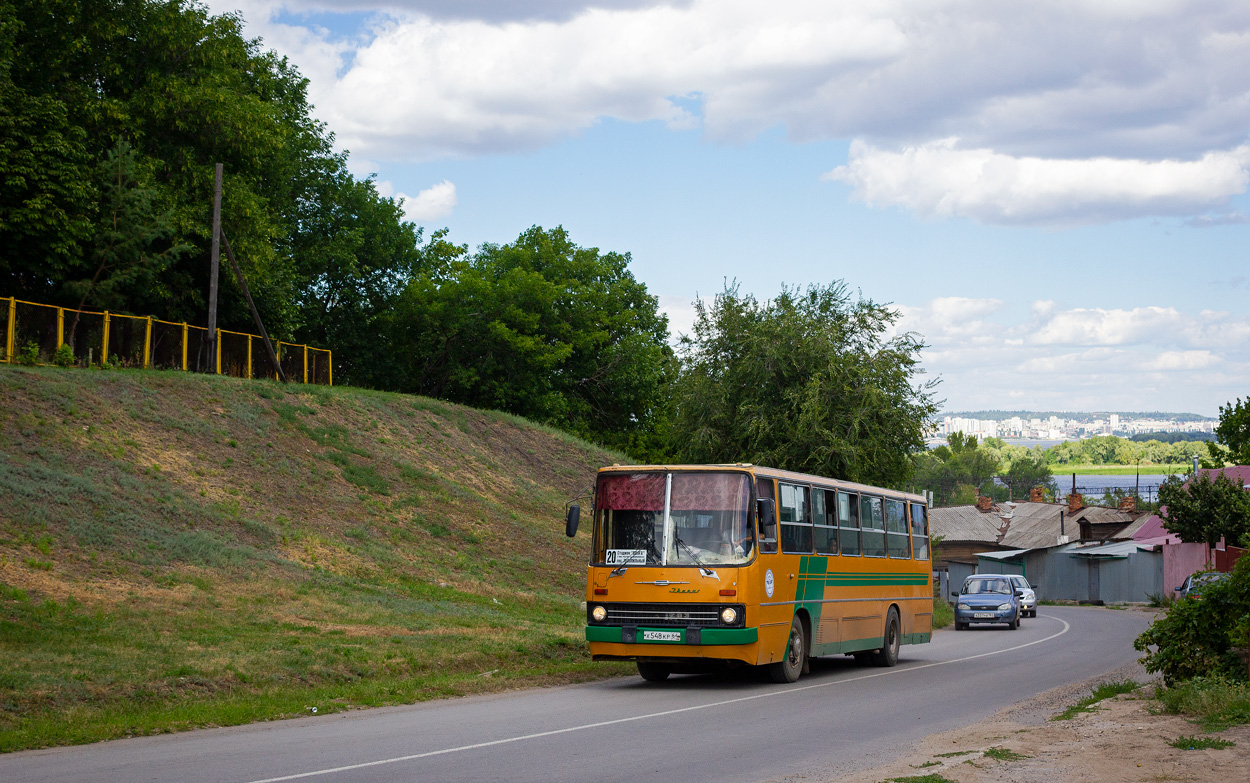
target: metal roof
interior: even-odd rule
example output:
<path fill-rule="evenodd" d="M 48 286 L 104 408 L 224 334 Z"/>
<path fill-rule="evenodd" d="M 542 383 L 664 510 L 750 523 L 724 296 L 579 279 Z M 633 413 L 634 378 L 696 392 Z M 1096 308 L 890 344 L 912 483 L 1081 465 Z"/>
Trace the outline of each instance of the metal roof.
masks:
<path fill-rule="evenodd" d="M 936 508 L 931 511 L 930 522 L 932 534 L 942 536 L 946 541 L 981 542 L 1019 549 L 1050 548 L 1058 545 L 1061 532 L 1074 540 L 1080 536 L 1080 522 L 1085 521 L 1094 524 L 1131 524 L 1139 515 L 1112 508 L 1089 506 L 1069 515 L 1067 503 L 1043 503 L 1021 502 L 993 504 L 990 511 L 981 511 L 974 505 Z M 1117 531 L 1113 538 L 1122 538 L 1122 531 Z M 1061 512 L 1065 516 L 1062 525 L 1060 519 Z"/>

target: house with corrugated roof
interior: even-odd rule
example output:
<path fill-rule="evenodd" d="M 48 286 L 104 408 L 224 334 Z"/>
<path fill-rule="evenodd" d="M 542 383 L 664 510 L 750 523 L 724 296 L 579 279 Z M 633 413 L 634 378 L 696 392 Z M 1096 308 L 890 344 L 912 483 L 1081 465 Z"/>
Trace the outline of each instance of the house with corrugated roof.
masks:
<path fill-rule="evenodd" d="M 1146 601 L 1163 591 L 1162 557 L 1152 546 L 1138 546 L 1129 533 L 1145 515 L 1137 511 L 1132 500 L 1118 507 L 1086 506 L 1079 494 L 1070 496 L 1066 503 L 1045 503 L 1035 493 L 1028 503 L 994 503 L 983 496 L 976 505 L 932 509 L 930 519 L 931 533 L 942 537 L 935 550 L 935 568 L 947 570 L 950 585 L 956 590 L 966 576 L 976 573 L 1020 573 L 1037 586 L 1040 599 L 1104 602 Z"/>

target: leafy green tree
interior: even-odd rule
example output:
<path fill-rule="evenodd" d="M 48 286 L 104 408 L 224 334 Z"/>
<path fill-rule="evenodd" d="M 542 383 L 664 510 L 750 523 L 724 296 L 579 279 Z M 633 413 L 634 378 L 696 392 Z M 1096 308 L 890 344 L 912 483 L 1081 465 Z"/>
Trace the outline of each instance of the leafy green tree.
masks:
<path fill-rule="evenodd" d="M 658 300 L 629 272 L 630 255 L 576 246 L 561 226 L 548 231 L 534 226 L 509 245 L 484 245 L 475 255 L 448 244 L 438 245 L 427 270 L 413 278 L 399 300 L 393 319 L 393 343 L 402 347 L 405 365 L 400 389 L 509 412 L 554 425 L 643 459 L 661 457 L 667 386 L 672 372 L 671 350 L 667 344 L 667 320 L 658 311 Z"/>
<path fill-rule="evenodd" d="M 1009 468 L 1002 476 L 1004 481 L 1010 489 L 1012 497 L 1017 500 L 1027 499 L 1032 489 L 1039 486 L 1049 491 L 1052 495 L 1057 494 L 1058 489 L 1050 468 L 1042 456 L 1034 454 L 1027 454 L 1018 457 L 1012 461 Z"/>
<path fill-rule="evenodd" d="M 939 506 L 975 503 L 979 495 L 986 495 L 996 500 L 1006 500 L 1008 496 L 1007 488 L 997 484 L 993 479 L 1000 470 L 1001 462 L 996 449 L 979 443 L 975 435 L 956 432 L 947 437 L 948 444 L 918 455 L 915 460 L 916 472 L 913 482 L 920 488 L 934 492 L 934 504 Z"/>
<path fill-rule="evenodd" d="M 1159 503 L 1166 508 L 1161 515 L 1164 527 L 1187 542 L 1201 542 L 1213 546 L 1222 536 L 1229 543 L 1241 546 L 1250 545 L 1250 492 L 1245 491 L 1242 481 L 1218 472 L 1213 478 L 1210 472 L 1203 472 L 1196 476 L 1187 477 L 1171 476 L 1159 486 Z"/>
<path fill-rule="evenodd" d="M 1250 399 L 1244 401 L 1239 397 L 1235 403 L 1231 402 L 1226 406 L 1220 406 L 1219 424 L 1215 428 L 1216 443 L 1206 442 L 1208 454 L 1202 461 L 1203 467 L 1214 468 L 1224 467 L 1228 463 L 1243 465 L 1250 465 Z"/>
<path fill-rule="evenodd" d="M 911 455 L 922 450 L 924 427 L 936 412 L 932 391 L 935 382 L 920 382 L 919 352 L 924 345 L 918 336 L 908 333 L 886 338 L 899 314 L 868 299 L 853 299 L 842 282 L 783 290 L 775 299 L 762 303 L 729 284 L 709 306 L 697 301 L 693 334 L 682 338 L 679 348 L 681 370 L 674 387 L 673 449 L 680 459 L 696 463 L 745 461 L 876 484 L 903 486 L 913 474 Z"/>

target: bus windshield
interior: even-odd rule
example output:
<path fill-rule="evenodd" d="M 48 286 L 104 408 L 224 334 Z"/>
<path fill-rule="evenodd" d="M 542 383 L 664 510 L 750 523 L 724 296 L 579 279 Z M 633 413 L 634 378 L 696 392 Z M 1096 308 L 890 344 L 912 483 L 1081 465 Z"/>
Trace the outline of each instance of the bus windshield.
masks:
<path fill-rule="evenodd" d="M 607 474 L 600 478 L 596 500 L 595 543 L 597 562 L 617 566 L 700 566 L 742 564 L 753 558 L 755 540 L 749 518 L 750 486 L 747 474 L 702 472 L 698 473 L 659 473 Z"/>

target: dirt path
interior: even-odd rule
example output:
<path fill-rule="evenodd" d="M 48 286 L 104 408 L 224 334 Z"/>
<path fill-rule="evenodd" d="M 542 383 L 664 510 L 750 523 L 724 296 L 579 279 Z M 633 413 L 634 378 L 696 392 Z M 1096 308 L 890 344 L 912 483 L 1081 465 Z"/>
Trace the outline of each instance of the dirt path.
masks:
<path fill-rule="evenodd" d="M 1250 780 L 1250 724 L 1209 735 L 1183 717 L 1150 714 L 1158 704 L 1148 697 L 1154 685 L 1100 702 L 1094 712 L 1081 713 L 1069 720 L 1054 721 L 1049 718 L 1088 696 L 1092 687 L 1104 681 L 1132 679 L 1143 683 L 1149 679 L 1140 666 L 1134 665 L 1090 681 L 1055 689 L 1002 711 L 977 724 L 926 738 L 907 756 L 889 764 L 838 778 L 838 783 L 871 783 L 934 773 L 957 783 L 1151 783 L 1197 781 L 1244 783 Z M 1186 750 L 1167 744 L 1181 736 L 1217 736 L 1237 743 L 1226 749 Z"/>

